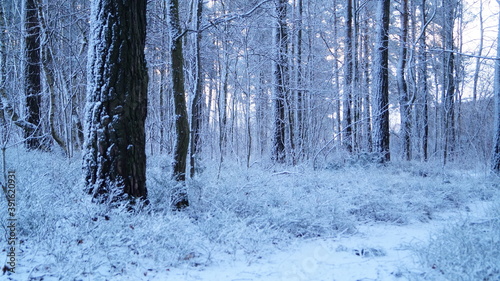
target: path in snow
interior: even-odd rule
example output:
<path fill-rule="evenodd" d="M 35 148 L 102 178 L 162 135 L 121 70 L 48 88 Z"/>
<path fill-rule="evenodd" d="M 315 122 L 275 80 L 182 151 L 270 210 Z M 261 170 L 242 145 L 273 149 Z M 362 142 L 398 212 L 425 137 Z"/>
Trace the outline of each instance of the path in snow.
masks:
<path fill-rule="evenodd" d="M 359 226 L 357 234 L 336 238 L 299 240 L 288 249 L 257 260 L 249 264 L 245 260 L 244 256 L 233 261 L 222 261 L 217 264 L 204 268 L 187 267 L 170 269 L 165 277 L 169 280 L 181 280 L 185 281 L 204 280 L 231 281 L 295 281 L 372 280 L 406 280 L 409 274 L 419 274 L 423 273 L 419 267 L 414 253 L 409 246 L 416 243 L 426 243 L 432 234 L 447 226 L 466 218 L 474 219 L 484 217 L 486 211 L 491 204 L 487 202 L 472 203 L 466 210 L 447 212 L 439 215 L 428 222 L 416 222 L 408 225 L 370 224 Z"/>

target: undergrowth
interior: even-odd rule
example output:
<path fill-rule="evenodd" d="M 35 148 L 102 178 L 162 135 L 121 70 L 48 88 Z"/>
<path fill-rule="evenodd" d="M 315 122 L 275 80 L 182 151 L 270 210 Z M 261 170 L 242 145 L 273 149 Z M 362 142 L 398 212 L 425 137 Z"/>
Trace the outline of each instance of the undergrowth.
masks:
<path fill-rule="evenodd" d="M 151 157 L 148 161 L 148 186 L 150 206 L 131 212 L 124 207 L 110 207 L 104 204 L 92 204 L 88 195 L 83 192 L 81 158 L 66 159 L 56 155 L 42 152 L 27 152 L 12 149 L 8 152 L 9 166 L 17 172 L 18 184 L 17 188 L 18 212 L 19 266 L 34 280 L 48 280 L 52 278 L 66 280 L 84 279 L 99 280 L 129 276 L 150 276 L 177 266 L 202 267 L 243 253 L 249 263 L 275 248 L 284 248 L 295 239 L 326 237 L 355 232 L 357 225 L 369 222 L 405 224 L 415 220 L 423 221 L 432 220 L 435 213 L 450 208 L 464 208 L 471 200 L 490 200 L 495 192 L 490 188 L 491 182 L 480 176 L 449 172 L 417 163 L 397 163 L 383 167 L 375 165 L 337 167 L 333 169 L 314 170 L 305 166 L 264 168 L 244 168 L 236 164 L 225 163 L 219 173 L 216 164 L 205 163 L 205 172 L 186 183 L 191 206 L 183 212 L 173 211 L 170 207 L 171 190 L 176 183 L 170 179 L 170 159 L 166 157 Z M 5 230 L 6 212 L 0 212 L 1 224 Z M 0 242 L 6 250 L 5 235 L 0 235 Z M 2 201 L 0 208 L 6 209 L 6 203 Z"/>
<path fill-rule="evenodd" d="M 415 252 L 417 253 L 424 272 L 412 278 L 419 280 L 456 280 L 473 281 L 477 280 L 488 281 L 500 280 L 500 203 L 497 201 L 489 212 L 489 216 L 480 220 L 475 220 L 465 219 L 457 225 L 451 226 L 443 230 L 431 239 L 429 243 L 415 248 Z"/>

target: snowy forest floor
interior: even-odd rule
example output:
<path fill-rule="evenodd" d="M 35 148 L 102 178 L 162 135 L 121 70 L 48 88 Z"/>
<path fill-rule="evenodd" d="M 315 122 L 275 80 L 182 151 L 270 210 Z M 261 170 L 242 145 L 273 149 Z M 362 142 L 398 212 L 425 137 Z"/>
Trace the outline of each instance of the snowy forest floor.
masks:
<path fill-rule="evenodd" d="M 149 157 L 148 169 L 149 206 L 130 211 L 125 206 L 94 205 L 83 191 L 81 180 L 81 158 L 66 159 L 55 154 L 9 149 L 7 153 L 7 165 L 16 174 L 17 226 L 16 273 L 0 273 L 0 280 L 273 280 L 496 280 L 500 280 L 500 179 L 480 168 L 466 170 L 419 162 L 396 162 L 383 166 L 362 162 L 328 166 L 324 169 L 314 170 L 306 166 L 284 167 L 277 166 L 245 168 L 236 163 L 223 165 L 219 173 L 217 164 L 205 163 L 204 173 L 187 183 L 192 206 L 182 212 L 171 211 L 169 187 L 177 184 L 170 180 L 170 159 L 166 157 Z M 4 257 L 8 251 L 8 214 L 6 200 L 0 202 L 0 222 L 5 232 L 0 238 Z"/>

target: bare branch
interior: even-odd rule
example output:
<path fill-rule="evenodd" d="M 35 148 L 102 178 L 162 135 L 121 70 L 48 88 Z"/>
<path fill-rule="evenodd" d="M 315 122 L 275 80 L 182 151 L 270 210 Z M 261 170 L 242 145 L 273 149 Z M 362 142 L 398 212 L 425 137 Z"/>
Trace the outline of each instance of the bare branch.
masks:
<path fill-rule="evenodd" d="M 241 19 L 246 18 L 250 16 L 258 9 L 265 4 L 274 0 L 263 0 L 257 4 L 252 8 L 246 12 L 241 14 L 228 14 L 220 17 L 213 20 L 209 21 L 209 23 L 205 25 L 200 27 L 199 30 L 187 29 L 186 29 L 174 39 L 177 40 L 182 37 L 189 32 L 202 32 L 212 27 L 215 27 L 220 24 L 229 22 L 237 19 Z"/>
<path fill-rule="evenodd" d="M 3 109 L 6 114 L 11 120 L 15 125 L 27 131 L 33 131 L 37 129 L 37 126 L 19 117 L 19 116 L 15 110 L 10 103 L 4 88 L 0 88 L 0 95 L 1 101 L 3 105 Z"/>
<path fill-rule="evenodd" d="M 482 56 L 470 54 L 465 53 L 456 51 L 454 50 L 450 50 L 440 49 L 432 48 L 434 49 L 429 49 L 429 51 L 436 52 L 444 52 L 451 53 L 467 57 L 484 59 L 488 60 L 492 60 L 497 61 L 495 60 L 500 60 L 500 57 L 496 57 Z"/>

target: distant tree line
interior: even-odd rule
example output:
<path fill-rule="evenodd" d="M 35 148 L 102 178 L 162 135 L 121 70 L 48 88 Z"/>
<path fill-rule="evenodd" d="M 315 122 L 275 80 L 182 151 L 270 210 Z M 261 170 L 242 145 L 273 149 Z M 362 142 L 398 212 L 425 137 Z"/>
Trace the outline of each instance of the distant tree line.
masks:
<path fill-rule="evenodd" d="M 3 149 L 20 141 L 30 150 L 59 151 L 70 158 L 83 152 L 86 189 L 99 201 L 109 199 L 111 195 L 147 199 L 146 176 L 147 155 L 167 154 L 173 157 L 171 177 L 179 183 L 173 203 L 177 209 L 189 205 L 185 182 L 202 171 L 205 161 L 216 161 L 221 169 L 225 163 L 237 163 L 249 167 L 255 163 L 286 165 L 306 164 L 321 167 L 331 162 L 369 156 L 373 161 L 383 163 L 396 159 L 468 164 L 488 163 L 495 172 L 500 172 L 500 72 L 497 43 L 486 35 L 492 15 L 485 13 L 487 5 L 496 5 L 490 0 L 479 0 L 479 9 L 475 10 L 466 2 L 455 0 L 345 1 L 277 0 L 186 1 L 42 0 L 5 1 L 0 0 L 0 95 L 0 132 Z M 472 22 L 479 22 L 479 42 L 473 51 L 464 32 Z"/>

